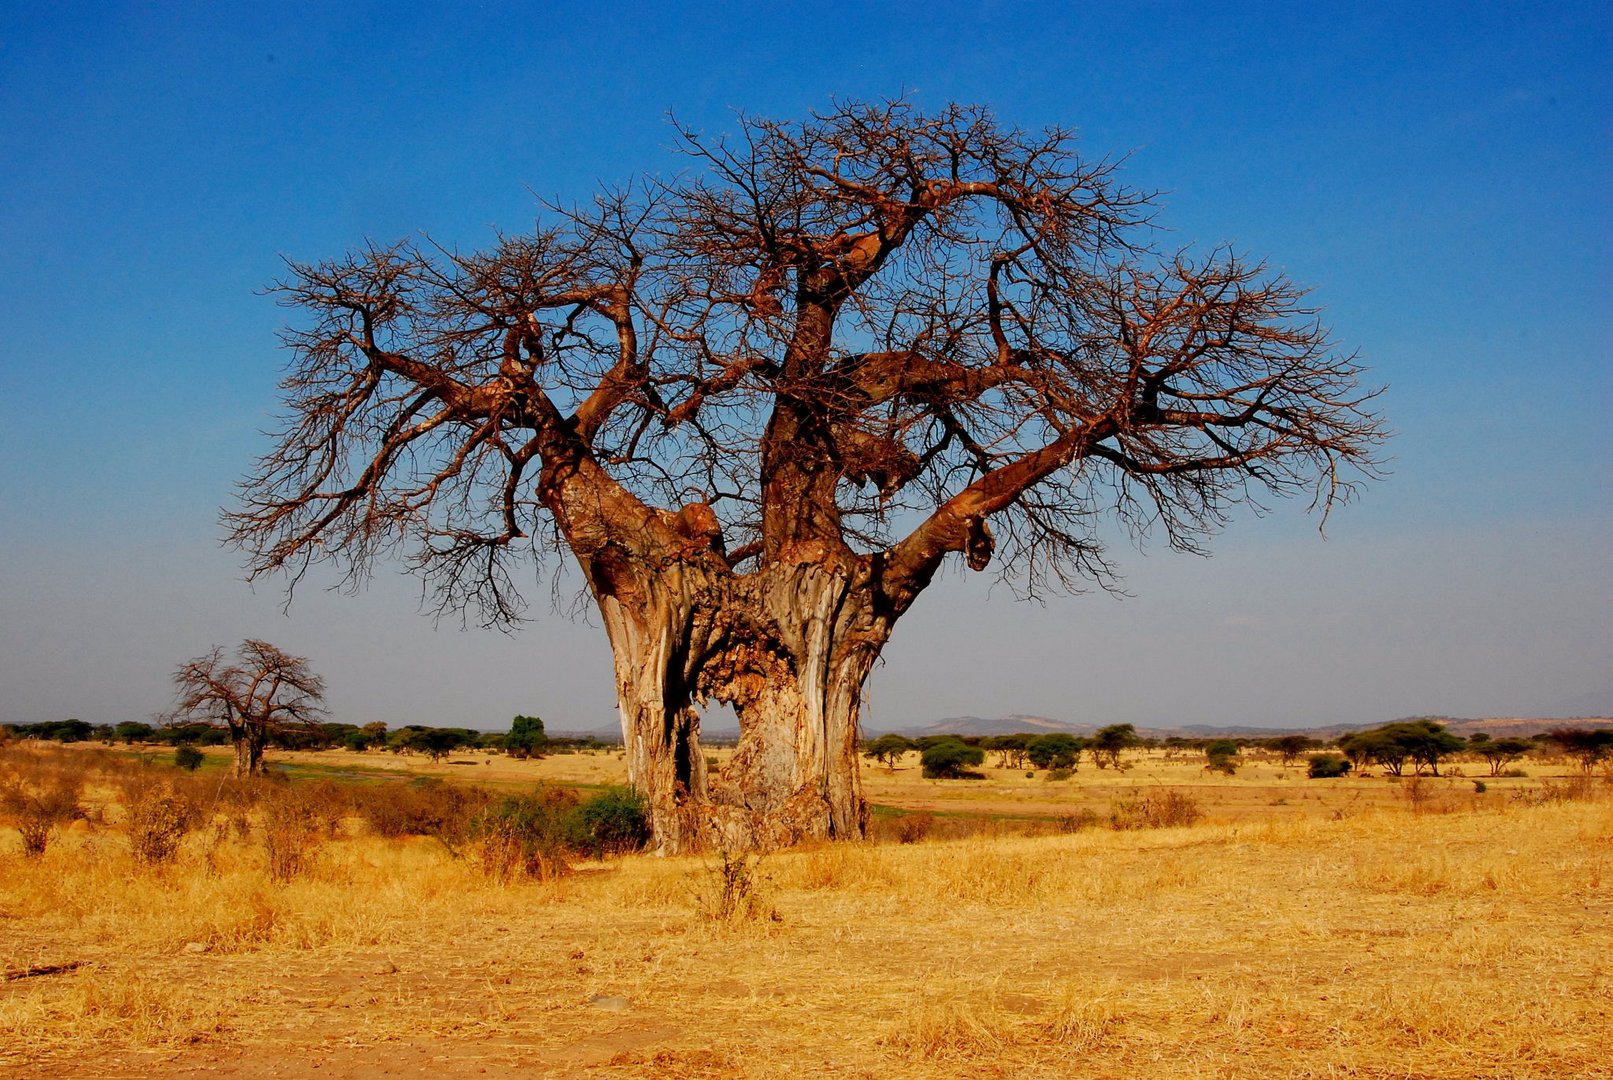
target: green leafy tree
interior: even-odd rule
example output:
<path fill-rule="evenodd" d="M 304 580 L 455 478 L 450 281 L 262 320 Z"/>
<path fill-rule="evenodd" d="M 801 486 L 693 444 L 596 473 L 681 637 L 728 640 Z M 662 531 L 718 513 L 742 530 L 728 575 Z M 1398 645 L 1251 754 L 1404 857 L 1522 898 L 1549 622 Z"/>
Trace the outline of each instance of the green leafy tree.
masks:
<path fill-rule="evenodd" d="M 389 748 L 409 752 L 427 754 L 434 763 L 455 750 L 475 743 L 478 733 L 468 729 L 431 727 L 416 725 L 408 725 L 392 733 L 389 739 Z"/>
<path fill-rule="evenodd" d="M 1025 751 L 1026 759 L 1038 769 L 1062 769 L 1075 770 L 1078 766 L 1078 759 L 1085 746 L 1085 741 L 1066 733 L 1050 733 L 1029 738 Z"/>
<path fill-rule="evenodd" d="M 1204 748 L 1207 769 L 1231 776 L 1235 774 L 1240 764 L 1239 758 L 1240 748 L 1235 740 L 1227 739 L 1211 740 Z"/>
<path fill-rule="evenodd" d="M 126 721 L 115 724 L 114 731 L 116 738 L 126 743 L 145 743 L 151 739 L 155 730 L 152 725 L 140 722 Z"/>
<path fill-rule="evenodd" d="M 1487 736 L 1482 740 L 1476 735 L 1469 740 L 1470 750 L 1482 757 L 1490 765 L 1490 776 L 1499 777 L 1503 769 L 1512 762 L 1520 759 L 1531 751 L 1535 744 L 1527 739 L 1508 737 L 1492 739 Z"/>
<path fill-rule="evenodd" d="M 1358 769 L 1368 764 L 1381 766 L 1394 776 L 1402 775 L 1405 765 L 1411 758 L 1410 751 L 1404 743 L 1393 734 L 1383 729 L 1375 729 L 1369 731 L 1349 734 L 1337 740 L 1339 747 Z"/>
<path fill-rule="evenodd" d="M 921 756 L 922 774 L 925 778 L 949 779 L 974 778 L 980 776 L 971 769 L 983 763 L 985 751 L 977 746 L 970 746 L 957 739 L 944 739 L 933 743 L 924 749 Z"/>
<path fill-rule="evenodd" d="M 1466 742 L 1445 729 L 1444 725 L 1430 719 L 1393 722 L 1367 731 L 1345 736 L 1339 740 L 1339 747 L 1359 766 L 1366 763 L 1379 765 L 1395 776 L 1403 775 L 1408 762 L 1419 775 L 1425 768 L 1438 777 L 1440 760 L 1466 749 Z"/>
<path fill-rule="evenodd" d="M 542 720 L 535 716 L 518 715 L 513 718 L 510 729 L 504 740 L 504 747 L 511 756 L 517 758 L 526 758 L 540 756 L 547 740 Z"/>
<path fill-rule="evenodd" d="M 1136 747 L 1140 741 L 1132 724 L 1126 723 L 1103 727 L 1097 731 L 1088 743 L 1088 750 L 1098 768 L 1102 769 L 1107 767 L 1122 768 L 1121 754 L 1126 750 Z"/>
<path fill-rule="evenodd" d="M 915 748 L 915 744 L 911 739 L 895 733 L 886 733 L 868 742 L 864 750 L 864 756 L 880 763 L 893 772 L 903 756 L 909 751 Z"/>
<path fill-rule="evenodd" d="M 982 747 L 998 755 L 998 766 L 1002 768 L 1023 769 L 1028 763 L 1027 753 L 1028 745 L 1035 736 L 1025 733 L 1014 733 L 991 738 Z"/>
<path fill-rule="evenodd" d="M 1301 734 L 1290 734 L 1273 738 L 1268 744 L 1269 748 L 1279 755 L 1281 766 L 1286 768 L 1294 764 L 1304 752 L 1319 745 L 1315 739 Z"/>
<path fill-rule="evenodd" d="M 1407 748 L 1419 774 L 1425 767 L 1435 776 L 1439 776 L 1439 761 L 1465 750 L 1467 745 L 1465 740 L 1448 731 L 1443 724 L 1425 719 L 1391 726 Z"/>
<path fill-rule="evenodd" d="M 1547 733 L 1548 740 L 1556 745 L 1565 754 L 1577 762 L 1582 771 L 1588 775 L 1598 764 L 1613 757 L 1613 729 L 1554 729 Z"/>

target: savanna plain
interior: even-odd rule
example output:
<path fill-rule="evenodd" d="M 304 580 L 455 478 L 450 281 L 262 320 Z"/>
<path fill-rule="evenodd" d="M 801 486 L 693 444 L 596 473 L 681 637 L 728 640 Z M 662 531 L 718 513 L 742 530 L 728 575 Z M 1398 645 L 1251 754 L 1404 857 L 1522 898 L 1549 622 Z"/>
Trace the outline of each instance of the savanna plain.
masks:
<path fill-rule="evenodd" d="M 188 775 L 157 753 L 15 742 L 0 749 L 0 767 L 37 785 L 70 777 L 85 811 L 52 830 L 40 855 L 15 826 L 0 830 L 0 1073 L 20 1077 L 574 1076 L 579 1077 L 1613 1077 L 1613 775 L 1580 775 L 1568 761 L 1529 760 L 1517 776 L 1490 778 L 1482 763 L 1451 761 L 1438 777 L 1307 779 L 1305 768 L 1250 754 L 1234 777 L 1208 772 L 1200 755 L 1134 751 L 1124 771 L 1083 766 L 1066 780 L 987 766 L 980 780 L 924 780 L 912 753 L 894 769 L 868 761 L 862 777 L 875 814 L 869 842 L 824 844 L 760 857 L 617 855 L 523 867 L 472 840 L 385 826 L 376 798 L 452 807 L 475 794 L 599 789 L 626 779 L 614 750 L 522 760 L 476 753 L 443 762 L 376 752 L 277 753 L 280 780 L 239 785 L 216 752 Z"/>

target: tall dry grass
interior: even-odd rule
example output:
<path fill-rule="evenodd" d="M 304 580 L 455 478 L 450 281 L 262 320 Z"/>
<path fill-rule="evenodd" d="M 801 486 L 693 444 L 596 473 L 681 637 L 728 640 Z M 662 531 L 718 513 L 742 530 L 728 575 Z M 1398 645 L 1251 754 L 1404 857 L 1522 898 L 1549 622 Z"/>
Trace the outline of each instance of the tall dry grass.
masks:
<path fill-rule="evenodd" d="M 1613 934 L 1613 804 L 1604 785 L 1537 787 L 1540 797 L 1476 799 L 1453 784 L 1332 814 L 1258 817 L 1136 831 L 1095 828 L 1048 836 L 985 835 L 908 844 L 828 845 L 746 861 L 744 891 L 762 917 L 722 917 L 722 859 L 626 857 L 547 882 L 499 881 L 437 839 L 375 836 L 351 811 L 314 829 L 308 858 L 293 875 L 276 875 L 265 834 L 269 793 L 218 799 L 165 864 L 136 862 L 121 789 L 105 777 L 87 783 L 102 811 L 64 831 L 39 859 L 23 859 L 16 833 L 0 830 L 0 965 L 10 974 L 58 969 L 0 982 L 0 1069 L 26 1075 L 94 1074 L 116 1058 L 156 1075 L 228 1064 L 237 1076 L 264 1075 L 317 1052 L 322 1075 L 365 1075 L 418 1052 L 435 1075 L 786 1076 L 1001 1076 L 1589 1077 L 1609 1075 Z"/>

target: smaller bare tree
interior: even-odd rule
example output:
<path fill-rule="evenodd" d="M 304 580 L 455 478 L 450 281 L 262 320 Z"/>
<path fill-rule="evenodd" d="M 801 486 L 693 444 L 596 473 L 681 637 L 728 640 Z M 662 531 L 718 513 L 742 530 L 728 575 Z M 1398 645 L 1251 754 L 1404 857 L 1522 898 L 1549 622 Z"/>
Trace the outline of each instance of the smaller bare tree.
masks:
<path fill-rule="evenodd" d="M 312 672 L 305 657 L 292 656 L 265 641 L 250 639 L 242 642 L 234 664 L 226 664 L 223 649 L 215 646 L 210 653 L 186 662 L 174 674 L 180 697 L 170 720 L 201 719 L 226 724 L 235 748 L 235 775 L 262 774 L 264 750 L 273 731 L 290 722 L 310 723 L 324 715 L 323 700 L 324 680 Z"/>

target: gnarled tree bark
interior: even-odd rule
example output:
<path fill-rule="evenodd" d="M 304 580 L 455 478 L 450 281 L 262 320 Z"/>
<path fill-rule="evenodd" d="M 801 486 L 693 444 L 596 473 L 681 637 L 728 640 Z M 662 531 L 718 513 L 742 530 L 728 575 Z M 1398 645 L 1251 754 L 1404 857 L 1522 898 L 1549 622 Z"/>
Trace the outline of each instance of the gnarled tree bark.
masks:
<path fill-rule="evenodd" d="M 590 580 L 613 648 L 630 780 L 649 795 L 657 844 L 669 852 L 715 846 L 735 850 L 780 848 L 805 839 L 862 837 L 867 817 L 857 766 L 858 724 L 863 683 L 889 634 L 889 621 L 874 613 L 865 569 L 861 580 L 811 562 L 777 565 L 746 576 L 679 561 L 649 571 L 641 561 L 604 566 L 590 564 Z M 721 775 L 709 776 L 699 741 L 699 707 L 713 700 L 733 706 L 741 727 L 738 749 Z"/>
<path fill-rule="evenodd" d="M 297 361 L 284 382 L 294 411 L 276 450 L 262 460 L 231 523 L 257 574 L 335 558 L 353 578 L 404 543 L 445 608 L 509 623 L 521 613 L 507 568 L 512 551 L 544 541 L 576 559 L 610 638 L 631 781 L 648 797 L 660 849 L 771 848 L 814 837 L 859 837 L 867 824 L 855 757 L 864 682 L 897 623 L 949 556 L 1036 590 L 1109 577 L 1094 523 L 1104 515 L 1193 551 L 1238 502 L 1307 490 L 1324 509 L 1349 495 L 1383 435 L 1352 357 L 1336 355 L 1297 286 L 1223 250 L 1201 261 L 1150 252 L 1133 239 L 1150 215 L 1150 197 L 1118 185 L 1111 164 L 1078 158 L 1067 133 L 1006 130 L 983 110 L 953 105 L 930 117 L 903 102 L 845 106 L 795 125 L 747 118 L 732 142 L 679 133 L 706 174 L 601 196 L 590 210 L 557 211 L 561 225 L 466 256 L 401 244 L 294 269 L 281 291 L 312 323 L 286 334 Z M 740 748 L 720 775 L 709 775 L 700 747 L 699 706 L 727 702 L 741 721 Z"/>

